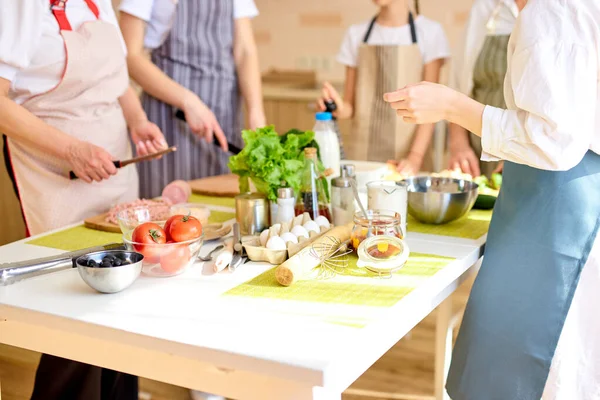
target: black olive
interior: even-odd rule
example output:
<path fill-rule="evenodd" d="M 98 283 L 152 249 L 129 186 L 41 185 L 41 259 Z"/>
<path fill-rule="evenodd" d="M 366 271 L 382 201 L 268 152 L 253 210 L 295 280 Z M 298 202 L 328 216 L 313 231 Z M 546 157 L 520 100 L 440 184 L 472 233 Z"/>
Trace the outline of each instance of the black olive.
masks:
<path fill-rule="evenodd" d="M 114 260 L 113 263 L 114 266 L 121 266 L 122 264 L 122 263 L 121 259 L 118 258 Z"/>
<path fill-rule="evenodd" d="M 112 265 L 111 261 L 107 259 L 103 259 L 102 263 L 102 267 L 107 268 L 112 267 Z"/>
<path fill-rule="evenodd" d="M 127 260 L 123 262 L 122 265 L 130 265 L 131 263 L 131 262 Z"/>
<path fill-rule="evenodd" d="M 92 268 L 98 267 L 98 265 L 96 261 L 92 259 L 88 259 L 87 262 L 87 266 L 90 267 L 94 267 Z"/>
<path fill-rule="evenodd" d="M 123 253 L 118 253 L 117 258 L 118 258 L 122 261 L 125 261 L 127 258 L 127 254 Z"/>

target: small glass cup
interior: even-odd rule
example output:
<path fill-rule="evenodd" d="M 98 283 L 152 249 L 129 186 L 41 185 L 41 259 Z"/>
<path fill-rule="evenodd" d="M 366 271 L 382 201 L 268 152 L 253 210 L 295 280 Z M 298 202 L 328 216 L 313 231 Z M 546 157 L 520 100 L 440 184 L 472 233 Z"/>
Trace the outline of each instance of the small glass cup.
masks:
<path fill-rule="evenodd" d="M 368 208 L 372 210 L 390 210 L 399 213 L 401 217 L 401 228 L 403 237 L 406 237 L 407 206 L 408 202 L 408 186 L 406 182 L 400 181 L 374 181 L 367 184 L 368 202 Z"/>
<path fill-rule="evenodd" d="M 367 237 L 376 236 L 394 236 L 400 239 L 404 238 L 401 228 L 401 217 L 399 213 L 387 210 L 366 210 L 368 218 L 365 217 L 362 212 L 357 212 L 354 217 L 354 227 L 351 236 L 351 244 L 354 250 L 358 250 L 359 246 Z"/>

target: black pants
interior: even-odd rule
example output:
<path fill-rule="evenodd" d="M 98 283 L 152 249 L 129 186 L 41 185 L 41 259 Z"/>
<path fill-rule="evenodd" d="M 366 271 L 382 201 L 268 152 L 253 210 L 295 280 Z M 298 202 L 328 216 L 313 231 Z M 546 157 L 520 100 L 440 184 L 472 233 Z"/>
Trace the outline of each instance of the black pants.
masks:
<path fill-rule="evenodd" d="M 134 376 L 73 361 L 44 354 L 41 359 L 36 373 L 34 389 L 31 400 L 138 400 L 138 378 Z"/>

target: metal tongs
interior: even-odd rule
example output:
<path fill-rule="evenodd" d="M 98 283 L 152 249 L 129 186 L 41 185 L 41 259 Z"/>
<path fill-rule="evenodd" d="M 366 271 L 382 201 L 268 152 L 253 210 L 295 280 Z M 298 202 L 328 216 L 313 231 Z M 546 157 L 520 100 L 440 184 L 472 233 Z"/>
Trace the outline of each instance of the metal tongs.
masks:
<path fill-rule="evenodd" d="M 0 286 L 7 286 L 12 284 L 29 278 L 76 267 L 75 259 L 87 254 L 100 251 L 113 250 L 124 250 L 127 248 L 122 244 L 115 244 L 111 244 L 85 249 L 54 256 L 25 261 L 19 262 L 0 264 Z"/>

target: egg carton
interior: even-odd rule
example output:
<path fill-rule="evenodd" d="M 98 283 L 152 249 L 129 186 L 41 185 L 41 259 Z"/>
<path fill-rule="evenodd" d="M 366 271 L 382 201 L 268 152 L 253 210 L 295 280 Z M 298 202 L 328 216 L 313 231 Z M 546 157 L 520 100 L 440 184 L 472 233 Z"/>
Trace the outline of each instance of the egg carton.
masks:
<path fill-rule="evenodd" d="M 274 236 L 279 236 L 291 231 L 297 226 L 303 226 L 307 222 L 312 220 L 307 213 L 297 217 L 293 220 L 282 224 L 277 224 L 262 233 L 260 237 L 254 237 L 243 241 L 243 245 L 250 261 L 261 262 L 267 262 L 274 265 L 279 265 L 312 243 L 333 227 L 319 226 L 319 233 L 313 230 L 308 232 L 308 238 L 302 236 L 298 237 L 298 243 L 286 242 L 286 250 L 275 250 L 266 248 L 264 244 Z M 268 232 L 267 236 L 264 232 Z"/>

